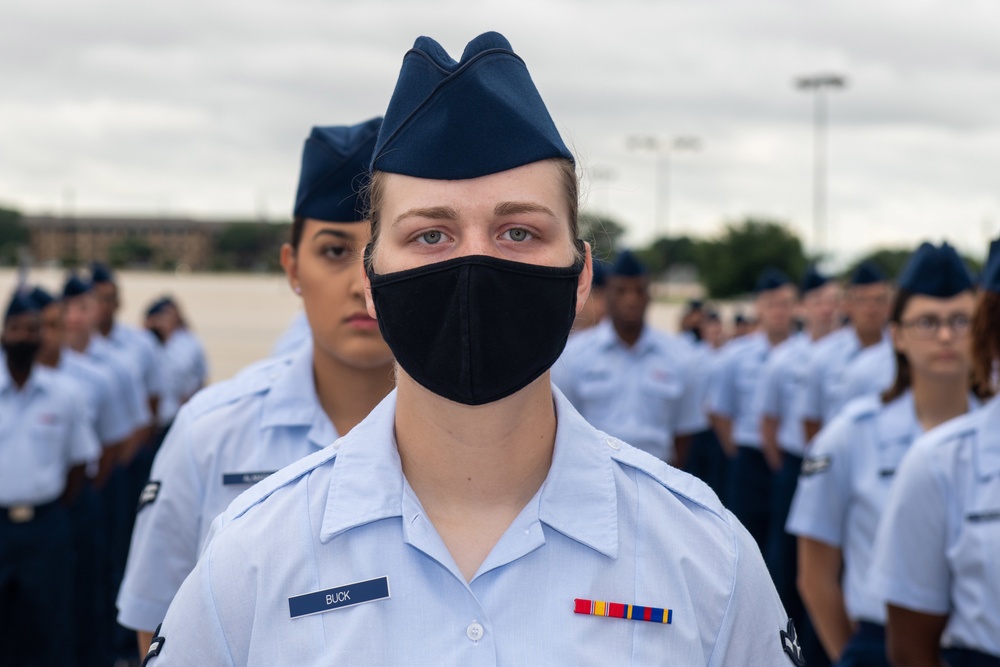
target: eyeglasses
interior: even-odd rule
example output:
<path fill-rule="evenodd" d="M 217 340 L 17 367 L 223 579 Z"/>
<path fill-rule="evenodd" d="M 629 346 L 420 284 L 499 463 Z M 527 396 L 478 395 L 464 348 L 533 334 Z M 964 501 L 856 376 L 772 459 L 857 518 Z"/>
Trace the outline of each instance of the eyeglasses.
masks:
<path fill-rule="evenodd" d="M 965 336 L 970 329 L 971 321 L 969 316 L 962 314 L 955 314 L 946 319 L 942 319 L 934 315 L 925 315 L 909 321 L 900 323 L 903 327 L 912 330 L 915 336 L 926 339 L 930 339 L 937 336 L 942 325 L 947 326 L 953 335 L 957 337 Z"/>

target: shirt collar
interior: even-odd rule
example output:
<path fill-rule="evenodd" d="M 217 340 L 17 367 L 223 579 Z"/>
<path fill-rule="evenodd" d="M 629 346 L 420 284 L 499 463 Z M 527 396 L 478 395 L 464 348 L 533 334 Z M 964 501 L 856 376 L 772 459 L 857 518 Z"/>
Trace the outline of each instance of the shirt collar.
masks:
<path fill-rule="evenodd" d="M 312 362 L 312 346 L 305 346 L 288 358 L 284 365 L 273 367 L 269 370 L 276 375 L 273 383 L 264 400 L 262 408 L 261 423 L 262 427 L 289 426 L 311 426 L 308 437 L 313 444 L 321 448 L 330 444 L 338 437 L 335 429 L 320 404 L 316 393 Z"/>
<path fill-rule="evenodd" d="M 991 399 L 985 406 L 980 409 L 976 423 L 976 442 L 978 470 L 981 476 L 989 476 L 1000 471 L 1000 434 L 995 425 L 1000 422 L 1000 394 Z"/>
<path fill-rule="evenodd" d="M 532 505 L 537 506 L 539 520 L 564 535 L 614 559 L 618 553 L 617 494 L 611 452 L 606 437 L 587 423 L 554 386 L 553 393 L 558 424 L 551 467 Z M 321 542 L 326 542 L 344 531 L 371 522 L 403 515 L 405 483 L 394 435 L 396 395 L 395 389 L 366 419 L 341 440 L 320 533 Z"/>
<path fill-rule="evenodd" d="M 597 330 L 595 334 L 602 348 L 607 349 L 618 347 L 640 354 L 644 353 L 656 347 L 656 339 L 651 328 L 648 324 L 644 324 L 642 331 L 637 341 L 633 346 L 629 347 L 621 340 L 609 318 L 607 318 L 595 326 Z"/>

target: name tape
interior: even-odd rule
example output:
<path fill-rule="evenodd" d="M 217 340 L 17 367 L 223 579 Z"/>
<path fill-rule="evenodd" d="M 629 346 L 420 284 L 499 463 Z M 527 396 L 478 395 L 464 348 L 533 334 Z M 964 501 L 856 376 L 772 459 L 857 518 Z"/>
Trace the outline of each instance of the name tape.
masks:
<path fill-rule="evenodd" d="M 222 477 L 223 485 L 253 485 L 261 481 L 275 472 L 273 471 L 262 471 L 258 472 L 224 473 Z"/>
<path fill-rule="evenodd" d="M 381 577 L 288 598 L 290 617 L 294 618 L 321 613 L 374 601 L 390 598 L 389 586 L 387 577 Z"/>

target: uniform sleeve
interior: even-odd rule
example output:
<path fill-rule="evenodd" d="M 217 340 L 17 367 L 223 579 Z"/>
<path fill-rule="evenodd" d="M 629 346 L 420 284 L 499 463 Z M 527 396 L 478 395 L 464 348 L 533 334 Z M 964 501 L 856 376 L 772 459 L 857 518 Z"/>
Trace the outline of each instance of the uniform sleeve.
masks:
<path fill-rule="evenodd" d="M 69 448 L 69 460 L 71 464 L 83 464 L 98 460 L 101 454 L 101 448 L 86 409 L 85 401 L 83 396 L 74 391 L 70 393 L 71 403 L 68 413 L 71 420 Z"/>
<path fill-rule="evenodd" d="M 763 370 L 757 397 L 759 412 L 764 416 L 781 419 L 784 415 L 780 390 L 784 367 L 779 358 L 768 360 Z"/>
<path fill-rule="evenodd" d="M 806 378 L 805 387 L 801 403 L 801 414 L 803 419 L 808 420 L 821 421 L 823 413 L 823 389 L 824 373 L 823 354 L 818 353 L 813 355 L 810 361 Z"/>
<path fill-rule="evenodd" d="M 97 400 L 96 431 L 100 443 L 105 446 L 119 443 L 127 438 L 133 432 L 132 419 L 125 403 L 115 399 L 113 383 L 111 379 L 102 375 L 100 387 L 94 389 L 98 393 Z"/>
<path fill-rule="evenodd" d="M 701 403 L 702 387 L 698 381 L 697 372 L 693 358 L 689 357 L 685 364 L 685 377 L 683 393 L 677 402 L 677 418 L 673 423 L 677 425 L 675 429 L 677 435 L 686 435 L 695 433 L 708 429 L 708 422 Z"/>
<path fill-rule="evenodd" d="M 215 667 L 235 666 L 236 662 L 231 653 L 215 601 L 212 579 L 213 554 L 209 550 L 180 588 L 163 621 L 158 633 L 158 640 L 161 644 L 155 656 L 149 657 L 144 665 L 151 667 L 189 667 L 195 665 L 203 665 Z"/>
<path fill-rule="evenodd" d="M 851 494 L 851 442 L 862 437 L 858 431 L 856 422 L 850 415 L 842 413 L 817 435 L 804 461 L 786 525 L 786 531 L 791 534 L 813 539 L 841 549 L 844 541 L 844 527 Z"/>
<path fill-rule="evenodd" d="M 732 592 L 709 663 L 709 667 L 742 667 L 748 665 L 786 666 L 793 667 L 803 665 L 797 634 L 785 611 L 757 546 L 745 528 L 730 514 L 736 533 L 736 564 Z M 792 656 L 798 656 L 798 663 Z"/>
<path fill-rule="evenodd" d="M 893 605 L 929 614 L 945 615 L 950 611 L 950 593 L 952 577 L 947 558 L 947 515 L 949 502 L 943 482 L 936 473 L 931 449 L 918 442 L 913 444 L 896 474 L 876 537 L 873 562 L 873 581 L 880 596 Z"/>
<path fill-rule="evenodd" d="M 736 355 L 730 351 L 719 359 L 709 396 L 710 411 L 723 416 L 731 418 L 735 415 L 738 401 L 738 394 L 736 384 Z"/>
<path fill-rule="evenodd" d="M 163 619 L 171 601 L 187 575 L 192 571 L 198 556 L 199 522 L 205 490 L 202 476 L 193 456 L 190 412 L 182 409 L 155 458 L 148 485 L 144 491 L 136 518 L 126 569 L 117 602 L 119 611 L 118 620 L 123 626 L 151 632 Z"/>

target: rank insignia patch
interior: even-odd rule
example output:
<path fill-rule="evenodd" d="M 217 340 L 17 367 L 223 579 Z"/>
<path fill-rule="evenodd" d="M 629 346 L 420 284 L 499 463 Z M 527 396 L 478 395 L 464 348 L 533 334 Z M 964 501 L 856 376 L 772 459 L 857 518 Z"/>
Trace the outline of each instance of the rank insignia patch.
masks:
<path fill-rule="evenodd" d="M 780 637 L 782 648 L 796 667 L 805 667 L 806 663 L 797 637 L 797 633 L 792 619 L 790 617 L 787 624 L 786 630 L 780 631 Z"/>

